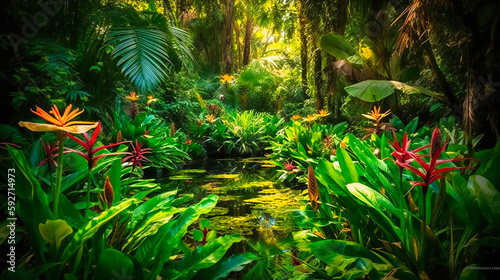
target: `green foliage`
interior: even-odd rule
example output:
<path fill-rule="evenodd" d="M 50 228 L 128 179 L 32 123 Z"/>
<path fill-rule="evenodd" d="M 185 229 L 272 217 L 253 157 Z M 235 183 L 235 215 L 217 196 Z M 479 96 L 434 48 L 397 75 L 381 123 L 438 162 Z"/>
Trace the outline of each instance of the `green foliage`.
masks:
<path fill-rule="evenodd" d="M 370 278 L 381 278 L 393 269 L 397 269 L 397 278 L 414 279 L 425 274 L 431 277 L 443 269 L 434 260 L 439 258 L 441 263 L 449 265 L 450 276 L 459 275 L 465 265 L 465 259 L 473 260 L 477 258 L 477 250 L 482 243 L 478 239 L 478 235 L 490 240 L 498 230 L 496 222 L 492 220 L 492 213 L 498 213 L 498 205 L 494 201 L 497 192 L 485 178 L 477 175 L 460 174 L 456 172 L 442 180 L 439 185 L 431 185 L 432 192 L 426 196 L 414 190 L 405 197 L 412 185 L 402 178 L 416 179 L 413 174 L 404 172 L 400 175 L 399 168 L 390 157 L 391 149 L 385 134 L 380 138 L 374 135 L 371 140 L 361 141 L 349 133 L 343 140 L 347 147 L 337 149 L 336 156 L 317 161 L 311 156 L 304 160 L 316 166 L 315 173 L 319 183 L 320 201 L 320 208 L 315 212 L 307 205 L 304 210 L 293 212 L 298 225 L 318 235 L 326 237 L 325 241 L 314 242 L 303 240 L 303 233 L 298 232 L 294 234 L 296 241 L 302 240 L 299 247 L 303 251 L 310 251 L 324 265 L 319 267 L 310 260 L 306 267 L 315 266 L 315 274 L 319 270 L 331 277 L 335 275 L 345 279 L 370 275 Z M 418 119 L 401 128 L 413 134 L 411 150 L 429 143 L 430 129 L 424 126 L 421 130 L 416 130 Z M 424 197 L 432 204 L 424 218 L 422 209 Z M 450 157 L 460 156 L 460 149 L 456 149 L 447 153 Z M 425 230 L 421 228 L 423 218 L 429 221 Z M 495 241 L 490 244 L 493 248 L 497 246 Z M 484 227 L 488 223 L 493 227 Z M 486 192 L 491 199 L 486 199 Z M 296 138 L 290 138 L 291 143 Z"/>
<path fill-rule="evenodd" d="M 355 50 L 344 38 L 337 34 L 333 33 L 329 33 L 321 36 L 319 45 L 322 50 L 326 52 L 339 59 L 344 59 L 355 54 L 356 52 Z"/>
<path fill-rule="evenodd" d="M 168 57 L 167 48 L 168 46 L 165 33 L 158 30 L 136 29 L 125 29 L 121 30 L 115 30 L 109 33 L 109 44 L 113 45 L 114 49 L 112 55 L 116 58 L 120 58 L 116 64 L 122 67 L 122 71 L 131 81 L 134 85 L 142 91 L 153 89 L 161 84 L 163 80 L 167 77 L 167 65 Z"/>

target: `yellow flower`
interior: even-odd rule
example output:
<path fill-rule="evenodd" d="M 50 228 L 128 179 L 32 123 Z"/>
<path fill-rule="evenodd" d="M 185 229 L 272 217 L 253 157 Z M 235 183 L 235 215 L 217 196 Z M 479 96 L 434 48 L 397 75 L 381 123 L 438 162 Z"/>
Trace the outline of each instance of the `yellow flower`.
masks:
<path fill-rule="evenodd" d="M 331 114 L 327 111 L 329 110 L 320 109 L 322 110 L 319 110 L 319 114 L 315 114 L 316 117 L 325 117 Z"/>
<path fill-rule="evenodd" d="M 291 120 L 295 121 L 298 120 L 302 118 L 300 115 L 293 115 L 291 118 Z"/>
<path fill-rule="evenodd" d="M 306 121 L 310 122 L 314 122 L 312 121 L 316 120 L 316 116 L 314 115 L 307 115 L 307 117 Z"/>
<path fill-rule="evenodd" d="M 125 97 L 132 102 L 136 102 L 139 97 L 140 96 L 135 93 L 137 92 L 130 92 L 130 95 Z"/>
<path fill-rule="evenodd" d="M 363 114 L 362 115 L 366 118 L 373 120 L 378 123 L 384 117 L 390 114 L 390 109 L 384 113 L 382 115 L 380 112 L 381 108 L 379 106 L 378 110 L 375 105 L 374 108 L 370 113 L 369 115 Z"/>
<path fill-rule="evenodd" d="M 233 78 L 233 76 L 228 74 L 225 74 L 220 76 L 221 78 L 220 82 L 221 81 L 223 83 L 225 83 L 231 81 Z"/>
<path fill-rule="evenodd" d="M 213 124 L 214 123 L 216 119 L 214 115 L 212 114 L 210 114 L 206 116 L 207 120 L 210 124 Z"/>
<path fill-rule="evenodd" d="M 47 113 L 43 110 L 37 106 L 36 111 L 30 110 L 34 113 L 52 124 L 37 123 L 27 122 L 19 122 L 19 125 L 33 131 L 41 132 L 50 131 L 76 133 L 80 134 L 97 127 L 98 122 L 79 121 L 70 121 L 85 111 L 83 110 L 76 109 L 71 111 L 72 107 L 71 103 L 65 110 L 63 114 L 61 115 L 56 105 L 53 105 L 52 110 Z M 49 115 L 52 114 L 53 116 Z"/>
<path fill-rule="evenodd" d="M 148 99 L 147 104 L 149 106 L 150 106 L 152 102 L 156 102 L 157 100 L 155 97 L 154 99 L 152 95 L 147 96 Z"/>

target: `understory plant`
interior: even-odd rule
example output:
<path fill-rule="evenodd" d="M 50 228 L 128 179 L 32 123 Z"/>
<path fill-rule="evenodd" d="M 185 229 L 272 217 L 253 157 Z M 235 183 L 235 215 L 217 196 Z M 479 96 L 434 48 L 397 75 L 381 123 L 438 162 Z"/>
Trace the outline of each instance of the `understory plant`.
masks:
<path fill-rule="evenodd" d="M 9 166 L 15 170 L 17 230 L 28 233 L 20 237 L 16 244 L 21 244 L 31 255 L 19 255 L 19 264 L 14 275 L 4 271 L 1 279 L 67 278 L 72 279 L 112 279 L 118 277 L 145 279 L 155 279 L 159 277 L 171 279 L 190 279 L 209 272 L 223 277 L 232 271 L 239 270 L 252 261 L 245 255 L 234 255 L 239 259 L 241 266 L 227 267 L 230 256 L 224 257 L 233 243 L 241 241 L 241 237 L 235 234 L 218 237 L 214 231 L 200 244 L 185 243 L 189 227 L 216 205 L 218 199 L 217 195 L 210 195 L 198 202 L 190 204 L 193 194 L 177 195 L 177 189 L 166 190 L 152 179 L 146 179 L 140 169 L 148 168 L 146 157 L 151 157 L 155 150 L 147 154 L 136 139 L 132 154 L 128 150 L 129 141 L 110 142 L 100 132 L 103 128 L 101 123 L 71 122 L 71 118 L 82 113 L 78 110 L 72 111 L 69 105 L 62 115 L 54 105 L 50 115 L 38 108 L 37 113 L 54 125 L 20 122 L 21 125 L 36 131 L 55 131 L 58 135 L 58 154 L 54 149 L 55 145 L 50 146 L 40 141 L 32 147 L 40 151 L 28 153 L 33 156 L 28 161 L 22 151 L 10 146 L 6 147 L 10 159 L 1 162 L 2 166 Z M 56 179 L 54 184 L 50 168 L 45 172 L 38 172 L 39 165 L 45 164 L 57 164 Z M 65 137 L 71 138 L 75 143 L 67 143 L 69 147 L 64 151 Z M 66 132 L 83 133 L 83 141 L 79 136 L 66 135 Z M 108 149 L 116 146 L 118 151 L 113 152 Z M 86 132 L 94 128 L 91 136 Z M 180 160 L 174 156 L 171 160 Z M 42 151 L 48 152 L 44 157 Z"/>
<path fill-rule="evenodd" d="M 455 146 L 449 153 L 439 129 L 434 130 L 433 137 L 428 139 L 429 128 L 412 134 L 412 142 L 408 134 L 395 133 L 393 143 L 382 133 L 380 138 L 374 133 L 366 140 L 360 140 L 349 133 L 337 147 L 335 155 L 325 158 L 305 157 L 306 163 L 311 164 L 317 183 L 317 193 L 309 171 L 308 196 L 303 199 L 310 202 L 301 209 L 293 212 L 297 226 L 305 230 L 293 233 L 296 267 L 292 279 L 300 279 L 305 274 L 318 278 L 327 279 L 331 278 L 350 279 L 361 277 L 380 279 L 391 277 L 402 279 L 427 279 L 464 277 L 470 273 L 467 267 L 480 266 L 478 250 L 486 246 L 493 250 L 498 247 L 498 222 L 492 220 L 492 215 L 498 215 L 498 204 L 491 199 L 484 199 L 487 193 L 497 198 L 500 194 L 484 175 L 489 175 L 485 166 L 477 171 L 471 170 L 478 162 L 461 157 Z M 290 145 L 298 140 L 290 136 Z"/>

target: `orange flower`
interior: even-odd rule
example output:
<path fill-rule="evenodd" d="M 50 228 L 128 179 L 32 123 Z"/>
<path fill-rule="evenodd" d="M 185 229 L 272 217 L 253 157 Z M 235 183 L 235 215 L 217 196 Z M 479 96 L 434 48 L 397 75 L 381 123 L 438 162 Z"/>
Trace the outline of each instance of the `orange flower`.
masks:
<path fill-rule="evenodd" d="M 231 81 L 233 78 L 233 76 L 228 74 L 225 74 L 220 76 L 221 78 L 220 82 L 221 81 L 223 83 L 225 83 Z"/>
<path fill-rule="evenodd" d="M 390 114 L 390 109 L 384 113 L 382 115 L 380 112 L 381 110 L 380 105 L 378 109 L 377 109 L 375 105 L 374 108 L 370 113 L 369 115 L 363 114 L 362 115 L 366 118 L 373 120 L 378 123 L 384 117 Z"/>
<path fill-rule="evenodd" d="M 136 102 L 139 97 L 140 96 L 135 93 L 137 92 L 130 92 L 130 95 L 125 97 L 132 102 Z"/>
<path fill-rule="evenodd" d="M 291 120 L 295 121 L 298 120 L 302 118 L 300 115 L 293 115 L 291 118 Z"/>
<path fill-rule="evenodd" d="M 42 132 L 49 131 L 64 132 L 73 133 L 84 133 L 91 129 L 96 128 L 99 122 L 77 121 L 70 121 L 85 111 L 83 110 L 76 109 L 71 111 L 72 107 L 71 103 L 65 110 L 63 114 L 61 115 L 57 106 L 53 104 L 52 110 L 48 113 L 43 110 L 37 106 L 36 111 L 30 110 L 34 113 L 52 124 L 37 123 L 27 122 L 19 122 L 19 125 L 28 129 L 32 131 Z"/>
<path fill-rule="evenodd" d="M 314 115 L 307 115 L 307 119 L 305 119 L 309 122 L 314 122 L 312 121 L 316 120 L 316 116 Z"/>
<path fill-rule="evenodd" d="M 208 122 L 211 124 L 215 123 L 216 118 L 215 117 L 213 114 L 210 114 L 206 116 Z"/>
<path fill-rule="evenodd" d="M 331 114 L 327 111 L 329 110 L 320 109 L 322 110 L 319 110 L 319 114 L 316 114 L 313 116 L 318 117 L 325 117 Z"/>
<path fill-rule="evenodd" d="M 155 97 L 154 99 L 152 95 L 147 96 L 148 99 L 147 104 L 149 106 L 150 106 L 152 102 L 156 102 L 157 100 Z"/>

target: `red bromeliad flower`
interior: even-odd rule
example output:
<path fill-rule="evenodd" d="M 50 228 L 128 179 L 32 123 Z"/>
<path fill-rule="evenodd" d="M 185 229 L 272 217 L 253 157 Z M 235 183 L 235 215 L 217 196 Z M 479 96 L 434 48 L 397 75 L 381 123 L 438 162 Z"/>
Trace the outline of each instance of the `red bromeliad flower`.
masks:
<path fill-rule="evenodd" d="M 50 172 L 52 166 L 56 166 L 57 168 L 57 162 L 53 159 L 59 155 L 55 152 L 58 150 L 58 146 L 59 145 L 55 144 L 51 147 L 50 143 L 44 143 L 40 137 L 40 141 L 44 149 L 45 153 L 45 159 L 41 161 L 38 167 L 40 168 L 43 164 L 47 163 Z"/>
<path fill-rule="evenodd" d="M 416 150 L 409 151 L 410 143 L 411 145 L 411 140 L 408 140 L 408 136 L 406 132 L 404 135 L 401 144 L 401 146 L 399 142 L 394 131 L 393 130 L 393 134 L 394 142 L 387 141 L 395 148 L 396 151 L 390 154 L 395 157 L 397 161 L 404 164 L 404 163 L 408 163 L 412 161 L 413 160 L 412 155 L 419 156 L 421 156 L 416 153 L 426 148 L 430 147 L 430 145 L 428 145 L 415 149 Z"/>
<path fill-rule="evenodd" d="M 416 186 L 422 186 L 424 195 L 425 196 L 427 191 L 430 184 L 438 179 L 445 177 L 440 174 L 453 170 L 462 169 L 466 169 L 470 167 L 453 167 L 437 168 L 437 164 L 438 165 L 449 162 L 462 161 L 470 158 L 459 158 L 442 160 L 438 160 L 439 156 L 445 151 L 447 143 L 443 145 L 441 137 L 441 132 L 437 127 L 433 133 L 430 146 L 431 148 L 431 159 L 429 163 L 424 162 L 421 157 L 421 156 L 415 153 L 409 153 L 410 157 L 416 161 L 424 169 L 422 171 L 410 165 L 408 162 L 404 163 L 400 161 L 396 161 L 396 164 L 399 166 L 409 170 L 415 174 L 422 178 L 423 182 L 415 181 L 411 182 L 412 188 L 407 192 L 409 192 Z"/>
<path fill-rule="evenodd" d="M 284 168 L 289 171 L 293 170 L 298 167 L 294 165 L 293 166 L 293 161 L 292 161 L 285 163 Z"/>
<path fill-rule="evenodd" d="M 97 163 L 100 158 L 111 155 L 124 154 L 122 153 L 113 153 L 103 154 L 96 156 L 94 155 L 99 151 L 105 149 L 122 144 L 127 143 L 127 141 L 120 142 L 102 146 L 97 148 L 93 148 L 97 139 L 101 126 L 100 122 L 99 122 L 92 135 L 90 139 L 87 133 L 83 133 L 84 141 L 80 140 L 81 139 L 75 137 L 70 134 L 67 134 L 68 137 L 79 144 L 84 148 L 86 153 L 74 149 L 66 148 L 67 151 L 73 152 L 83 157 L 87 160 L 89 170 L 93 168 Z"/>
<path fill-rule="evenodd" d="M 151 148 L 146 148 L 142 149 L 142 144 L 140 143 L 136 140 L 136 142 L 135 146 L 133 145 L 132 144 L 133 152 L 129 155 L 127 156 L 122 159 L 122 162 L 127 162 L 127 161 L 132 163 L 132 173 L 136 166 L 139 166 L 142 170 L 142 166 L 141 162 L 145 160 L 146 160 L 150 162 L 152 161 L 150 160 L 143 155 L 151 152 Z"/>
<path fill-rule="evenodd" d="M 203 230 L 203 237 L 201 243 L 201 245 L 205 245 L 207 243 L 207 239 L 208 229 L 206 226 Z"/>

